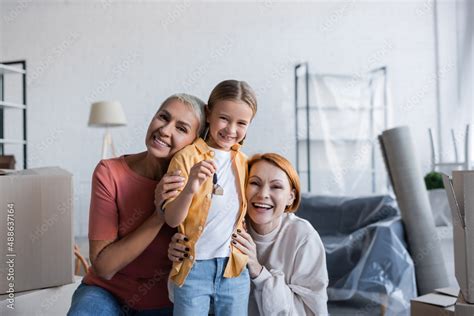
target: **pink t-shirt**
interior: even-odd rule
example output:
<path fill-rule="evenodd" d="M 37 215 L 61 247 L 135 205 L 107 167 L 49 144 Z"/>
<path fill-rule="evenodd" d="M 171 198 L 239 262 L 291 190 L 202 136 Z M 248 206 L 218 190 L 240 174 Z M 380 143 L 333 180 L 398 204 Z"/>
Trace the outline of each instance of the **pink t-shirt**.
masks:
<path fill-rule="evenodd" d="M 144 177 L 131 170 L 125 161 L 124 156 L 112 159 L 102 160 L 97 166 L 93 175 L 91 200 L 89 220 L 89 240 L 110 240 L 121 239 L 141 225 L 155 211 L 154 200 L 154 192 L 158 182 Z M 168 298 L 167 281 L 171 266 L 171 262 L 167 256 L 168 245 L 175 230 L 164 224 L 159 233 L 146 249 L 137 258 L 114 275 L 111 280 L 105 280 L 99 277 L 90 269 L 84 280 L 86 284 L 100 286 L 113 294 L 123 303 L 135 309 L 154 309 L 173 306 Z"/>

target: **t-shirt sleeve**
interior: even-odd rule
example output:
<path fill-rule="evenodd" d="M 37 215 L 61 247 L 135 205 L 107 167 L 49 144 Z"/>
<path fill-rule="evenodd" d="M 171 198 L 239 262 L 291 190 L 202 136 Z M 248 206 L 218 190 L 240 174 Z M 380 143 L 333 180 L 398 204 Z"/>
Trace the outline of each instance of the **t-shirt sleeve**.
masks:
<path fill-rule="evenodd" d="M 181 176 L 185 178 L 185 182 L 186 184 L 188 178 L 191 167 L 190 164 L 189 159 L 186 159 L 186 155 L 182 150 L 174 155 L 169 165 L 168 169 L 168 173 L 171 173 L 175 171 L 180 170 L 181 171 L 180 176 Z M 164 203 L 162 208 L 165 209 L 167 205 L 173 201 L 176 197 L 176 196 L 169 199 Z M 181 189 L 177 191 L 180 193 L 183 190 Z"/>
<path fill-rule="evenodd" d="M 97 166 L 94 171 L 92 179 L 91 200 L 89 214 L 89 240 L 115 240 L 118 235 L 118 218 L 119 218 L 116 200 L 116 191 L 110 167 L 105 161 L 101 161 Z"/>

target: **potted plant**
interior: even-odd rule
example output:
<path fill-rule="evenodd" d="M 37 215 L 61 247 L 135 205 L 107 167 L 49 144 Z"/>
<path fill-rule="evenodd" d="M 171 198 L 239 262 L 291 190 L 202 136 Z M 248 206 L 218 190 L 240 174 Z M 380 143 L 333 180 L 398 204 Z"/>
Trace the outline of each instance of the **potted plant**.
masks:
<path fill-rule="evenodd" d="M 424 178 L 425 184 L 428 191 L 428 195 L 436 226 L 446 226 L 452 223 L 450 210 L 448 202 L 446 193 L 444 189 L 443 181 L 441 173 L 436 171 L 430 171 Z"/>

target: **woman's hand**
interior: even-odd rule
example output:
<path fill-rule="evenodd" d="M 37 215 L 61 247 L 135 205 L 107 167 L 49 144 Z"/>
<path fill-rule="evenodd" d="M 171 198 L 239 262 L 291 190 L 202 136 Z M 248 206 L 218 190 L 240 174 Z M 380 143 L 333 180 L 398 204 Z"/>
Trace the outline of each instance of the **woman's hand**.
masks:
<path fill-rule="evenodd" d="M 185 178 L 180 175 L 180 170 L 177 170 L 172 173 L 165 174 L 157 185 L 155 189 L 155 209 L 161 212 L 161 208 L 164 202 L 168 199 L 177 196 L 180 189 L 184 188 L 184 182 Z"/>
<path fill-rule="evenodd" d="M 239 249 L 240 251 L 248 256 L 248 267 L 250 276 L 252 279 L 259 276 L 263 268 L 263 266 L 258 263 L 256 246 L 251 236 L 245 231 L 238 229 L 232 236 L 232 241 L 233 245 Z"/>
<path fill-rule="evenodd" d="M 184 235 L 179 233 L 175 233 L 173 236 L 169 245 L 168 252 L 168 259 L 174 262 L 177 261 L 183 261 L 185 257 L 189 257 L 189 248 L 185 243 L 189 241 L 189 239 Z"/>
<path fill-rule="evenodd" d="M 192 194 L 196 194 L 199 190 L 202 184 L 210 177 L 216 172 L 217 166 L 215 162 L 211 160 L 204 160 L 198 163 L 197 163 L 191 168 L 188 180 L 185 189 L 188 193 Z"/>

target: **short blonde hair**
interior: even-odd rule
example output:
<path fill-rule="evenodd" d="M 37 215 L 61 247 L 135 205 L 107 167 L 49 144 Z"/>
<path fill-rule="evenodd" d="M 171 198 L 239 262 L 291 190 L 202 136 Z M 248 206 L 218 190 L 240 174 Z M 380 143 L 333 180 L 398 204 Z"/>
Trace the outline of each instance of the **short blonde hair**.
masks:
<path fill-rule="evenodd" d="M 195 96 L 189 94 L 183 93 L 177 93 L 168 97 L 160 106 L 158 110 L 159 111 L 166 105 L 170 102 L 174 100 L 178 100 L 189 107 L 195 114 L 199 121 L 199 127 L 196 135 L 202 135 L 205 128 L 206 123 L 205 110 L 205 104 L 202 100 Z"/>
<path fill-rule="evenodd" d="M 298 208 L 300 204 L 301 200 L 301 193 L 299 177 L 295 169 L 287 159 L 280 155 L 276 153 L 266 153 L 264 154 L 257 154 L 250 158 L 248 162 L 248 168 L 249 173 L 253 165 L 260 161 L 266 161 L 274 165 L 282 170 L 287 176 L 292 190 L 294 190 L 295 197 L 292 204 L 285 209 L 285 212 L 295 212 Z"/>

